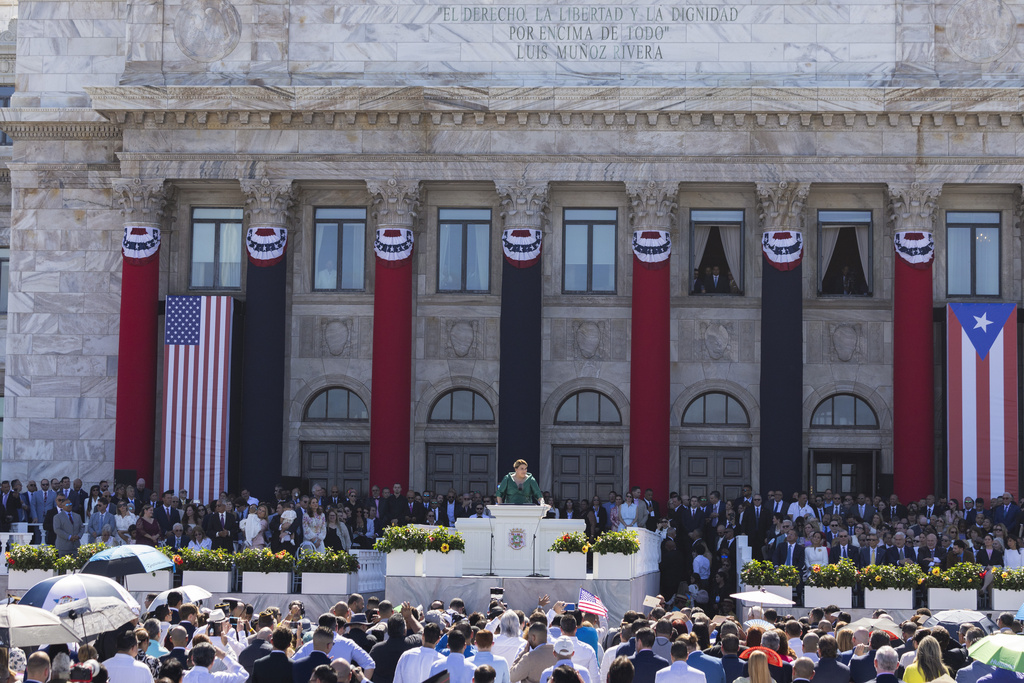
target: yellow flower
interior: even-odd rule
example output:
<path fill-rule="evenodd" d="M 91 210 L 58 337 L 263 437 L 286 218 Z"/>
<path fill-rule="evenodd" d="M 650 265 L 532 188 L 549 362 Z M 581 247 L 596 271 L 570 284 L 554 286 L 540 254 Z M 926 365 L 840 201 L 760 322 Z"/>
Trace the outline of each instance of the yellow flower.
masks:
<path fill-rule="evenodd" d="M 450 549 L 449 545 L 447 543 L 443 543 L 445 544 L 442 544 L 440 549 L 442 553 L 448 553 Z"/>
<path fill-rule="evenodd" d="M 1003 579 L 1008 579 L 1009 577 L 1009 573 L 1004 571 L 1001 575 Z"/>
<path fill-rule="evenodd" d="M 590 548 L 590 544 L 586 544 L 582 547 L 582 551 L 584 554 L 589 552 Z"/>
<path fill-rule="evenodd" d="M 812 571 L 818 574 L 821 570 L 821 566 L 819 564 L 816 564 L 812 565 Z"/>
<path fill-rule="evenodd" d="M 934 567 L 931 573 L 936 576 L 940 575 L 941 571 L 939 567 Z"/>
<path fill-rule="evenodd" d="M 877 582 L 881 582 L 882 578 L 880 575 L 878 575 L 875 577 L 875 581 Z"/>
<path fill-rule="evenodd" d="M 922 577 L 920 578 L 918 578 L 918 584 L 919 584 L 923 583 L 925 579 Z"/>

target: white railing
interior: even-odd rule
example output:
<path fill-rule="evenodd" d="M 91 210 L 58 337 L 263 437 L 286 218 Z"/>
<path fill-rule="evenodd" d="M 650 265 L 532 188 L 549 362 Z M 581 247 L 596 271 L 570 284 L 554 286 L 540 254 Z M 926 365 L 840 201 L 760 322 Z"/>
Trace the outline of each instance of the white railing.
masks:
<path fill-rule="evenodd" d="M 661 559 L 661 537 L 657 534 L 645 528 L 637 528 L 638 536 L 640 547 L 635 566 L 636 575 L 641 575 L 649 573 L 658 572 Z"/>
<path fill-rule="evenodd" d="M 356 586 L 351 588 L 352 592 L 368 593 L 375 592 L 384 592 L 385 586 L 386 554 L 372 550 L 360 550 L 354 549 L 350 552 L 358 559 L 360 567 L 357 576 Z"/>

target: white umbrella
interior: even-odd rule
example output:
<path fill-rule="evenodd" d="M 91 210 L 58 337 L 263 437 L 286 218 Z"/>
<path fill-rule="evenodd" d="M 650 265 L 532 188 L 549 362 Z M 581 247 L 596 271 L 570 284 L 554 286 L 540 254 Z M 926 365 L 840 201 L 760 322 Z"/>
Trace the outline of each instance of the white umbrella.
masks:
<path fill-rule="evenodd" d="M 116 582 L 106 577 L 95 575 L 76 573 L 77 574 L 62 575 L 43 580 L 37 583 L 22 596 L 21 604 L 29 604 L 52 612 L 57 605 L 88 597 L 111 597 L 122 600 L 130 607 L 138 610 L 139 606 L 135 598 Z"/>
<path fill-rule="evenodd" d="M 159 593 L 146 609 L 151 612 L 156 609 L 159 605 L 166 604 L 168 594 L 174 590 L 181 594 L 183 603 L 193 603 L 210 598 L 213 594 L 204 588 L 196 585 L 183 585 L 182 587 L 167 590 Z"/>
<path fill-rule="evenodd" d="M 730 597 L 746 602 L 750 602 L 765 605 L 790 606 L 794 605 L 795 601 L 773 594 L 763 589 L 753 590 L 732 594 L 731 593 Z"/>
<path fill-rule="evenodd" d="M 128 605 L 118 598 L 106 597 L 85 598 L 57 605 L 51 612 L 59 617 L 65 626 L 81 640 L 88 640 L 97 636 L 101 633 L 114 630 L 135 619 L 136 615 Z"/>
<path fill-rule="evenodd" d="M 65 627 L 58 616 L 39 608 L 17 604 L 0 604 L 0 646 L 7 647 L 37 646 L 58 643 L 67 643 L 77 640 L 76 635 Z"/>

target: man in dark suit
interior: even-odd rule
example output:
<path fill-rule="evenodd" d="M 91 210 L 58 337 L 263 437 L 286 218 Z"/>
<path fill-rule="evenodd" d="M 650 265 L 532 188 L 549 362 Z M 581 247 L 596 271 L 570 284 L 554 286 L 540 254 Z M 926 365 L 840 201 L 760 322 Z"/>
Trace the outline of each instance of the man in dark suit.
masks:
<path fill-rule="evenodd" d="M 181 521 L 181 513 L 172 504 L 174 495 L 172 490 L 166 490 L 163 494 L 161 504 L 154 506 L 154 519 L 160 526 L 162 532 L 165 537 L 171 533 L 174 525 Z"/>
<path fill-rule="evenodd" d="M 939 546 L 937 536 L 933 533 L 928 533 L 925 538 L 925 545 L 918 549 L 918 553 L 917 557 L 918 563 L 924 571 L 928 572 L 934 567 L 941 567 L 942 563 L 946 556 L 946 550 Z"/>
<path fill-rule="evenodd" d="M 0 482 L 0 530 L 5 532 L 10 531 L 12 523 L 18 521 L 18 517 L 21 504 L 20 496 L 11 489 L 10 481 L 6 481 Z"/>
<path fill-rule="evenodd" d="M 884 563 L 888 565 L 901 565 L 917 562 L 917 553 L 915 548 L 906 544 L 906 538 L 905 534 L 901 532 L 897 532 L 893 537 L 894 546 L 887 549 Z"/>
<path fill-rule="evenodd" d="M 728 280 L 720 271 L 719 266 L 712 266 L 712 271 L 710 275 L 705 278 L 705 291 L 708 293 L 730 293 L 730 288 Z"/>
<path fill-rule="evenodd" d="M 238 532 L 238 524 L 233 513 L 226 511 L 226 507 L 223 501 L 217 501 L 215 514 L 207 514 L 203 520 L 203 530 L 211 540 L 212 549 L 223 549 L 229 552 L 233 551 L 233 544 Z"/>
<path fill-rule="evenodd" d="M 656 639 L 656 634 L 654 630 L 648 627 L 643 627 L 635 634 L 637 651 L 629 659 L 634 668 L 633 683 L 654 683 L 657 672 L 670 666 L 669 662 L 663 658 L 655 655 L 651 648 L 653 647 Z M 679 647 L 685 650 L 685 643 L 680 643 Z M 685 655 L 680 658 L 685 659 Z"/>
<path fill-rule="evenodd" d="M 386 621 L 387 639 L 373 645 L 369 653 L 375 664 L 374 675 L 380 682 L 394 679 L 399 660 L 404 652 L 417 648 L 422 644 L 422 637 L 416 634 L 408 635 L 404 616 L 394 613 Z M 478 654 L 484 646 L 483 642 L 486 637 L 477 641 Z M 493 634 L 488 634 L 493 638 Z"/>
<path fill-rule="evenodd" d="M 907 516 L 907 508 L 899 503 L 899 497 L 895 493 L 890 496 L 888 505 L 883 507 L 881 511 L 881 515 L 884 521 L 893 525 L 898 521 Z"/>
<path fill-rule="evenodd" d="M 744 510 L 741 528 L 741 532 L 749 537 L 748 542 L 752 549 L 755 559 L 763 559 L 761 549 L 764 544 L 771 522 L 771 514 L 763 503 L 761 494 L 753 495 L 751 504 Z"/>
<path fill-rule="evenodd" d="M 888 646 L 890 641 L 888 634 L 883 631 L 876 631 L 870 635 L 870 650 L 862 655 L 855 655 L 850 662 L 850 671 L 852 683 L 867 683 L 876 677 L 875 658 L 879 648 Z"/>
<path fill-rule="evenodd" d="M 422 524 L 425 518 L 425 514 L 421 505 L 415 500 L 416 494 L 410 490 L 406 495 L 404 499 L 405 503 L 400 506 L 393 505 L 393 511 L 400 524 Z"/>
<path fill-rule="evenodd" d="M 679 522 L 688 534 L 704 526 L 705 516 L 703 511 L 698 505 L 698 500 L 696 496 L 691 496 L 689 500 L 689 507 L 683 506 L 679 511 Z"/>
<path fill-rule="evenodd" d="M 772 556 L 772 560 L 775 565 L 789 565 L 802 569 L 804 566 L 804 546 L 798 543 L 798 537 L 795 529 L 791 528 L 788 531 L 784 542 L 777 543 Z M 779 683 L 778 678 L 775 683 Z"/>
<path fill-rule="evenodd" d="M 169 630 L 168 634 L 172 648 L 168 654 L 161 657 L 162 664 L 172 659 L 181 662 L 183 669 L 188 670 L 191 666 L 188 655 L 185 649 L 188 642 L 188 631 L 182 626 L 174 626 Z"/>
<path fill-rule="evenodd" d="M 991 512 L 991 517 L 993 525 L 1003 524 L 1012 529 L 1013 525 L 1020 513 L 1020 508 L 1014 503 L 1010 492 L 1005 492 L 1002 497 L 1001 503 L 997 504 L 994 500 Z"/>
<path fill-rule="evenodd" d="M 647 517 L 645 526 L 649 530 L 654 531 L 657 527 L 658 522 L 660 518 L 660 504 L 653 498 L 653 489 L 647 488 L 644 494 L 644 500 L 647 510 Z"/>
<path fill-rule="evenodd" d="M 313 632 L 313 650 L 306 656 L 292 660 L 292 680 L 296 683 L 308 683 L 314 669 L 318 666 L 324 664 L 330 666 L 331 660 L 329 654 L 334 642 L 334 632 L 329 628 L 320 626 Z M 287 683 L 283 679 L 281 683 Z"/>
<path fill-rule="evenodd" d="M 876 673 L 872 683 L 897 683 L 897 679 L 896 672 L 899 666 L 899 659 L 895 651 L 890 647 L 886 645 L 881 647 L 874 655 L 873 668 Z"/>
<path fill-rule="evenodd" d="M 246 670 L 251 676 L 255 662 L 260 659 L 268 656 L 273 650 L 270 641 L 272 630 L 269 628 L 263 627 L 256 635 L 252 642 L 238 654 L 238 661 Z"/>
<path fill-rule="evenodd" d="M 838 643 L 833 635 L 824 635 L 819 639 L 818 650 L 819 659 L 815 666 L 814 679 L 820 683 L 849 683 L 851 679 L 850 670 L 848 666 L 839 661 Z"/>
<path fill-rule="evenodd" d="M 845 517 L 854 516 L 859 522 L 870 522 L 876 510 L 869 499 L 862 493 L 857 495 L 857 501 L 845 511 Z"/>
<path fill-rule="evenodd" d="M 810 679 L 815 676 L 815 665 L 813 661 L 806 657 L 800 657 L 793 662 L 793 683 L 810 683 Z"/>
<path fill-rule="evenodd" d="M 832 547 L 829 552 L 829 563 L 836 564 L 842 559 L 850 559 L 855 565 L 859 567 L 859 549 L 851 545 L 849 532 L 845 529 L 841 528 L 837 534 L 838 544 Z"/>
<path fill-rule="evenodd" d="M 981 514 L 975 504 L 974 500 L 968 495 L 964 500 L 964 506 L 963 513 L 965 522 L 968 527 L 974 526 L 978 516 Z"/>
<path fill-rule="evenodd" d="M 908 651 L 915 649 L 914 640 L 914 635 L 918 628 L 917 624 L 913 621 L 907 620 L 901 625 L 901 633 L 902 643 L 899 647 L 895 648 L 896 653 L 899 658 Z"/>
<path fill-rule="evenodd" d="M 868 545 L 860 548 L 859 567 L 865 567 L 872 565 L 879 565 L 884 564 L 884 559 L 885 551 L 878 546 L 879 536 L 877 532 L 871 532 L 868 536 Z"/>
<path fill-rule="evenodd" d="M 726 677 L 726 683 L 732 683 L 738 678 L 742 676 L 744 661 L 739 658 L 739 638 L 734 634 L 730 634 L 723 637 L 721 648 L 722 657 L 721 658 Z"/>
<path fill-rule="evenodd" d="M 293 674 L 294 662 L 288 658 L 287 649 L 291 646 L 292 632 L 285 626 L 277 626 L 270 637 L 273 650 L 269 655 L 255 661 L 249 683 L 286 683 L 293 680 Z"/>

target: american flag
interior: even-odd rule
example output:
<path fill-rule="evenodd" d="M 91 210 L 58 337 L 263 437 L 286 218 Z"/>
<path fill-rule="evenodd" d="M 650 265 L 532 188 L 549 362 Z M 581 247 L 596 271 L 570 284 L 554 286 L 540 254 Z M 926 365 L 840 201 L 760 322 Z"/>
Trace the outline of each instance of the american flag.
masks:
<path fill-rule="evenodd" d="M 164 394 L 163 407 L 163 487 L 174 490 L 187 489 L 194 499 L 211 500 L 225 489 L 227 469 L 233 298 L 221 296 L 167 296 L 165 319 Z"/>
<path fill-rule="evenodd" d="M 1001 495 L 1005 491 L 1016 492 L 1018 487 L 1017 317 L 1015 304 L 990 304 L 956 303 L 947 307 L 947 406 L 949 496 L 961 499 L 966 495 L 989 498 Z"/>
<path fill-rule="evenodd" d="M 602 617 L 608 617 L 608 612 L 599 597 L 582 588 L 581 587 L 577 604 L 580 611 L 587 612 Z"/>

